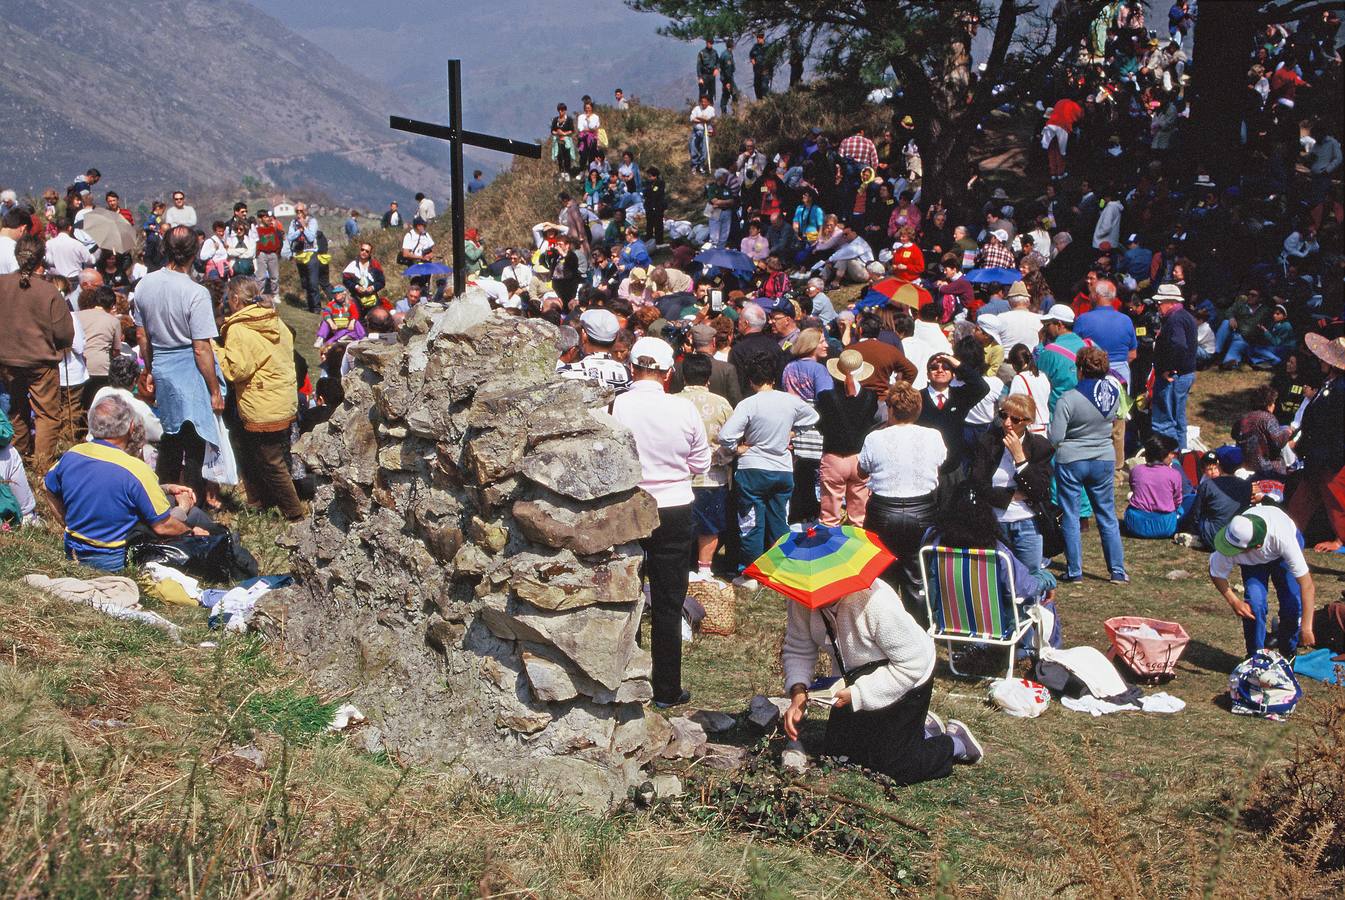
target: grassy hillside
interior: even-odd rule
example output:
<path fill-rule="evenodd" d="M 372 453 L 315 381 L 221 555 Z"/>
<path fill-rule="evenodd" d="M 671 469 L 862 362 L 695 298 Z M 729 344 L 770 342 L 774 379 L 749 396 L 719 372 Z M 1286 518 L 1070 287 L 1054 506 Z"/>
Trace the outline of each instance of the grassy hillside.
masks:
<path fill-rule="evenodd" d="M 1040 720 L 1014 720 L 985 706 L 983 685 L 936 674 L 934 710 L 969 722 L 987 746 L 986 763 L 936 783 L 901 789 L 842 766 L 791 777 L 776 765 L 784 742 L 745 723 L 717 739 L 746 748 L 750 764 L 733 775 L 666 760 L 659 768 L 685 780 L 685 796 L 648 807 L 633 803 L 604 817 L 580 813 L 523 790 L 504 792 L 389 757 L 367 729 L 339 735 L 324 727 L 341 696 L 322 694 L 273 647 L 253 637 L 207 631 L 204 611 L 144 602 L 184 627 L 184 642 L 37 594 L 17 583 L 24 573 L 79 574 L 63 557 L 57 528 L 0 534 L 0 896 L 201 896 L 840 897 L 943 896 L 1004 897 L 1339 896 L 1345 835 L 1345 694 L 1311 681 L 1301 711 L 1283 726 L 1234 716 L 1225 710 L 1226 675 L 1243 648 L 1239 624 L 1203 578 L 1204 556 L 1164 542 L 1124 541 L 1133 584 L 1120 588 L 1095 577 L 1062 588 L 1058 603 L 1067 644 L 1105 646 L 1102 621 L 1113 614 L 1146 614 L 1182 622 L 1194 639 L 1167 690 L 1187 702 L 1173 717 L 1128 713 L 1095 719 L 1054 706 Z M 699 707 L 741 713 L 756 692 L 777 693 L 786 601 L 765 590 L 740 599 L 738 634 L 700 639 L 686 651 L 685 681 Z M 467 216 L 492 246 L 526 242 L 532 223 L 555 215 L 558 185 L 548 163 L 521 162 L 468 202 Z M 675 214 L 697 214 L 704 179 L 688 175 L 682 113 L 638 108 L 603 114 L 614 148 L 628 147 L 667 174 Z M 714 147 L 720 164 L 746 133 L 762 138 L 840 124 L 822 94 L 806 92 L 754 106 L 744 119 L 722 122 Z M 1208 442 L 1219 444 L 1265 374 L 1210 373 L 1197 380 L 1190 407 Z M 269 573 L 287 570 L 275 515 L 225 513 Z M 1312 555 L 1320 603 L 1336 597 L 1345 583 L 1345 557 Z M 317 319 L 289 302 L 282 311 L 306 353 Z M 375 236 L 395 293 L 403 287 L 393 262 L 400 233 Z M 1103 572 L 1097 539 L 1085 532 L 1085 571 Z M 817 747 L 823 717 L 812 714 L 804 738 Z M 447 218 L 432 225 L 437 240 L 447 241 Z M 294 293 L 293 266 L 283 266 L 286 292 Z"/>
<path fill-rule="evenodd" d="M 987 745 L 987 763 L 936 783 L 900 790 L 843 768 L 787 777 L 775 765 L 783 744 L 744 723 L 724 738 L 754 754 L 747 772 L 731 776 L 678 762 L 662 766 L 686 779 L 687 795 L 678 801 L 596 817 L 552 805 L 545 796 L 493 790 L 370 751 L 364 731 L 345 737 L 323 729 L 340 696 L 320 695 L 276 648 L 249 637 L 206 631 L 203 611 L 146 603 L 184 626 L 184 643 L 37 594 L 16 583 L 26 572 L 77 574 L 61 557 L 59 533 L 54 529 L 0 535 L 0 895 L 366 896 L 807 897 L 922 895 L 999 896 L 1329 896 L 1341 883 L 1311 869 L 1322 843 L 1345 840 L 1339 809 L 1345 790 L 1345 703 L 1339 690 L 1307 682 L 1308 703 L 1284 726 L 1232 716 L 1219 703 L 1241 644 L 1239 625 L 1203 580 L 1201 555 L 1162 542 L 1125 541 L 1134 584 L 1121 589 L 1094 578 L 1063 589 L 1059 604 L 1068 644 L 1104 645 L 1101 621 L 1112 614 L 1145 613 L 1182 622 L 1195 638 L 1168 689 L 1189 705 L 1177 716 L 1120 715 L 1096 719 L 1055 707 L 1035 721 L 1012 720 L 984 706 L 981 685 L 937 675 L 933 708 L 969 722 Z M 685 681 L 701 707 L 740 712 L 754 693 L 778 691 L 785 600 L 765 591 L 742 599 L 739 634 L 701 639 L 688 650 Z M 1208 437 L 1223 436 L 1230 411 L 1264 375 L 1202 375 L 1191 404 Z M 285 553 L 273 544 L 282 524 L 271 515 L 226 515 L 270 572 L 285 571 Z M 1313 556 L 1321 599 L 1333 597 L 1345 581 L 1345 558 Z M 1289 835 L 1282 843 L 1237 823 L 1249 802 Z M 1097 541 L 1087 533 L 1085 571 L 1101 571 Z M 1285 767 L 1295 755 L 1320 761 L 1310 775 Z M 806 738 L 821 739 L 821 716 L 810 717 Z"/>
<path fill-rule="evenodd" d="M 630 149 L 643 169 L 657 165 L 668 186 L 669 218 L 683 218 L 702 223 L 706 177 L 690 173 L 687 148 L 689 128 L 685 111 L 635 105 L 625 112 L 599 106 L 599 114 L 609 137 L 608 159 L 617 164 L 623 149 Z M 561 205 L 556 197 L 563 189 L 583 198 L 579 182 L 559 183 L 547 143 L 541 160 L 518 159 L 483 190 L 466 198 L 466 226 L 478 228 L 489 249 L 518 245 L 531 246 L 531 226 L 542 221 L 555 221 Z M 711 147 L 714 165 L 732 165 L 743 137 L 760 135 L 767 146 L 769 135 L 803 135 L 813 124 L 835 133 L 858 120 L 856 114 L 840 112 L 835 94 L 807 87 L 748 106 L 741 116 L 720 118 Z M 397 295 L 406 287 L 395 259 L 403 232 L 374 230 L 364 235 L 375 245 L 375 255 L 383 262 L 391 291 Z M 445 208 L 429 228 L 445 261 L 451 261 L 451 221 Z M 869 108 L 858 117 L 870 116 L 873 125 L 881 125 L 881 112 Z M 338 256 L 340 268 L 353 257 L 348 249 Z M 325 230 L 334 231 L 339 223 L 324 223 Z"/>

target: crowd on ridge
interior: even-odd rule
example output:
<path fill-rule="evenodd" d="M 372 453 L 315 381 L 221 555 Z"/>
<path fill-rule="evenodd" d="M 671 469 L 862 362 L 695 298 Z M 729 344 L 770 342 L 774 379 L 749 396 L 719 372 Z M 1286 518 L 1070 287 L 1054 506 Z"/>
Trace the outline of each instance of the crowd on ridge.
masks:
<path fill-rule="evenodd" d="M 699 56 L 686 171 L 663 173 L 624 150 L 612 160 L 598 107 L 586 96 L 576 118 L 560 103 L 550 133 L 560 192 L 555 220 L 537 224 L 533 245 L 488 249 L 478 230 L 468 230 L 468 283 L 497 308 L 557 325 L 559 375 L 602 382 L 613 390 L 612 414 L 634 432 L 647 489 L 659 503 L 659 527 L 644 541 L 653 615 L 654 699 L 661 707 L 685 703 L 677 630 L 689 580 L 725 577 L 752 589 L 742 571 L 794 523 L 855 524 L 875 533 L 898 560 L 871 589 L 835 605 L 833 620 L 791 606 L 785 649 L 790 734 L 796 734 L 814 658 L 835 629 L 849 664 L 878 664 L 844 692 L 827 741 L 905 782 L 938 777 L 984 752 L 967 727 L 928 714 L 932 665 L 917 550 L 932 541 L 1008 552 L 1021 596 L 1068 614 L 1068 585 L 1082 580 L 1084 530 L 1097 531 L 1111 583 L 1129 583 L 1122 533 L 1211 550 L 1210 580 L 1245 625 L 1247 653 L 1269 645 L 1288 655 L 1313 641 L 1313 585 L 1301 546 L 1336 552 L 1345 537 L 1345 340 L 1342 336 L 1340 65 L 1332 12 L 1292 29 L 1269 25 L 1250 48 L 1242 127 L 1247 168 L 1230 184 L 1186 168 L 1189 8 L 1180 1 L 1166 41 L 1146 29 L 1136 5 L 1112 4 L 1030 113 L 1042 117 L 1031 173 L 981 172 L 968 203 L 949 208 L 922 198 L 920 151 L 910 117 L 897 118 L 899 132 L 781 135 L 724 149 L 708 143 L 720 98 L 741 103 L 731 63 L 708 42 Z M 406 231 L 395 264 L 431 267 L 393 297 L 372 244 L 351 233 L 355 256 L 333 281 L 325 235 L 300 203 L 288 225 L 243 206 L 204 233 L 181 191 L 154 205 L 134 253 L 101 251 L 86 229 L 100 173 L 90 168 L 61 198 L 52 190 L 34 207 L 0 195 L 0 302 L 10 326 L 0 333 L 0 398 L 14 433 L 0 455 L 16 524 L 37 516 L 26 469 L 37 468 L 64 521 L 67 552 L 93 567 L 119 569 L 136 528 L 164 536 L 209 526 L 198 513 L 219 501 L 210 477 L 221 455 L 234 457 L 250 503 L 302 518 L 303 471 L 289 444 L 339 402 L 351 342 L 394 339 L 403 318 L 454 300 L 426 226 L 436 211 L 422 195 L 409 229 L 392 203 L 382 226 Z M 1188 421 L 1187 402 L 1195 380 L 1248 365 L 1271 373 L 1234 422 L 1232 445 L 1205 449 Z M 320 371 L 310 373 L 276 308 L 281 262 L 294 263 L 309 311 L 319 312 Z M 705 176 L 704 220 L 667 220 L 667 180 L 695 182 Z M 1042 550 L 1056 506 L 1063 548 L 1054 567 Z M 1279 632 L 1268 635 L 1270 584 L 1277 593 Z M 1246 594 L 1235 594 L 1226 579 L 1240 563 Z M 1126 509 L 1116 511 L 1117 479 L 1128 480 Z M 105 209 L 136 223 L 108 190 Z M 754 70 L 757 98 L 770 87 Z"/>

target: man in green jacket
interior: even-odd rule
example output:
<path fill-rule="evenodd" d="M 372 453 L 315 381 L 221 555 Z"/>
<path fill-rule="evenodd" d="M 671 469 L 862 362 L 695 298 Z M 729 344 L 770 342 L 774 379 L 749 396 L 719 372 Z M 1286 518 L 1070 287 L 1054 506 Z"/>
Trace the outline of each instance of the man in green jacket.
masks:
<path fill-rule="evenodd" d="M 713 106 L 715 99 L 715 80 L 719 72 L 719 56 L 715 50 L 713 38 L 707 37 L 705 41 L 705 46 L 699 51 L 696 62 L 696 70 L 698 86 L 700 96 L 707 96 Z"/>
<path fill-rule="evenodd" d="M 728 116 L 730 103 L 737 104 L 739 95 L 736 87 L 735 74 L 736 63 L 734 57 L 735 41 L 731 38 L 726 38 L 724 51 L 720 54 L 718 62 L 719 77 L 722 85 L 722 95 L 721 108 L 724 114 Z"/>
<path fill-rule="evenodd" d="M 1241 366 L 1251 352 L 1253 345 L 1261 341 L 1265 330 L 1271 323 L 1270 309 L 1263 301 L 1260 291 L 1254 288 L 1238 297 L 1230 309 L 1227 317 L 1216 332 L 1216 353 L 1223 353 L 1221 369 L 1232 369 Z"/>
<path fill-rule="evenodd" d="M 1072 308 L 1066 304 L 1054 304 L 1042 318 L 1042 342 L 1036 352 L 1039 372 L 1047 377 L 1051 385 L 1049 408 L 1053 412 L 1059 398 L 1078 384 L 1076 354 L 1088 344 L 1073 332 L 1075 316 Z"/>

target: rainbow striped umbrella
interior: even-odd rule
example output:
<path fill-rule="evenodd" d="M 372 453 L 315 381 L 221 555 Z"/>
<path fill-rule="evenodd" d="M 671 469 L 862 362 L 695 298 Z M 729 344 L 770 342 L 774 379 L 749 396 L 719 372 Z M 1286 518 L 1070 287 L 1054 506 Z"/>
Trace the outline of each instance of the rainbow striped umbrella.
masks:
<path fill-rule="evenodd" d="M 827 605 L 850 593 L 867 588 L 896 560 L 873 533 L 852 525 L 836 526 L 809 524 L 796 525 L 744 571 L 745 575 L 812 609 Z"/>

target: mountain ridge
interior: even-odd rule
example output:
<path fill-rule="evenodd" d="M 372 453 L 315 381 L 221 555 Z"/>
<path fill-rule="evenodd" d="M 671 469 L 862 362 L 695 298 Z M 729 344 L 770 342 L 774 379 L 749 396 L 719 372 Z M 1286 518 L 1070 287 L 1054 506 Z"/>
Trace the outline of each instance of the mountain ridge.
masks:
<path fill-rule="evenodd" d="M 129 202 L 160 196 L 173 187 L 234 183 L 251 174 L 286 190 L 310 183 L 345 202 L 381 208 L 392 189 L 442 195 L 447 191 L 447 168 L 427 145 L 387 130 L 386 114 L 399 108 L 397 99 L 311 42 L 251 6 L 212 3 L 207 0 L 122 0 L 114 16 L 87 0 L 28 0 L 7 10 L 0 22 L 0 40 L 7 50 L 0 58 L 0 114 L 14 126 L 0 134 L 4 184 L 26 194 L 65 184 L 89 166 L 96 166 Z M 82 22 L 99 17 L 99 47 L 116 47 L 116 51 L 87 50 Z M 342 160 L 340 184 L 322 173 L 331 156 Z M 351 180 L 351 168 L 368 176 Z M 288 164 L 266 165 L 276 158 Z"/>

